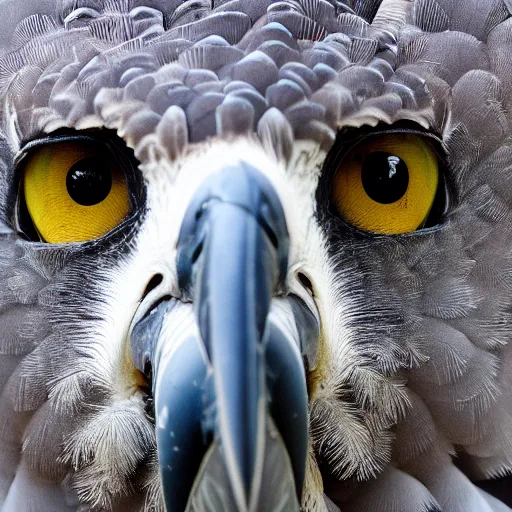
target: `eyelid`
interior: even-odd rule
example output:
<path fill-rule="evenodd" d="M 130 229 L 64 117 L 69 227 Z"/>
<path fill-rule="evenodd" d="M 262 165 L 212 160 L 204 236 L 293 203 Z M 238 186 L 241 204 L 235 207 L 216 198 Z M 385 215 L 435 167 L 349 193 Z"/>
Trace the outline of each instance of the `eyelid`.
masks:
<path fill-rule="evenodd" d="M 383 128 L 371 130 L 361 133 L 359 132 L 356 136 L 350 137 L 350 136 L 340 144 L 341 146 L 340 150 L 336 153 L 335 157 L 337 161 L 341 160 L 345 154 L 349 153 L 352 149 L 367 140 L 384 135 L 403 134 L 409 134 L 418 136 L 422 138 L 431 139 L 434 143 L 432 145 L 438 157 L 441 157 L 443 164 L 445 160 L 444 153 L 440 153 L 438 149 L 443 147 L 442 139 L 436 133 L 417 128 L 381 127 Z M 338 135 L 338 137 L 344 134 L 342 130 Z"/>
<path fill-rule="evenodd" d="M 103 139 L 96 136 L 91 135 L 85 134 L 82 134 L 50 135 L 29 141 L 23 145 L 14 158 L 14 167 L 15 169 L 20 166 L 23 161 L 35 150 L 42 146 L 46 146 L 53 145 L 65 142 L 83 142 L 97 144 L 105 144 L 108 148 L 113 150 L 115 155 L 116 148 L 114 144 L 109 142 L 107 138 Z"/>

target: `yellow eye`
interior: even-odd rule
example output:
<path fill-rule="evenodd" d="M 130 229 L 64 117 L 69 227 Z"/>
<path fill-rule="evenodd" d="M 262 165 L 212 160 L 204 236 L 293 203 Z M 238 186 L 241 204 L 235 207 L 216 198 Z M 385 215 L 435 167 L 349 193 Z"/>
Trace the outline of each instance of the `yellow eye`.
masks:
<path fill-rule="evenodd" d="M 418 135 L 407 133 L 392 133 L 373 137 L 362 142 L 350 150 L 340 163 L 333 181 L 332 200 L 339 214 L 349 223 L 362 230 L 384 234 L 397 234 L 410 232 L 423 227 L 433 206 L 440 179 L 437 156 L 430 143 Z"/>
<path fill-rule="evenodd" d="M 24 165 L 23 188 L 27 210 L 41 239 L 50 243 L 82 242 L 96 238 L 106 233 L 118 225 L 129 214 L 130 202 L 125 175 L 119 164 L 109 150 L 98 144 L 84 141 L 64 141 L 47 145 L 35 150 Z"/>

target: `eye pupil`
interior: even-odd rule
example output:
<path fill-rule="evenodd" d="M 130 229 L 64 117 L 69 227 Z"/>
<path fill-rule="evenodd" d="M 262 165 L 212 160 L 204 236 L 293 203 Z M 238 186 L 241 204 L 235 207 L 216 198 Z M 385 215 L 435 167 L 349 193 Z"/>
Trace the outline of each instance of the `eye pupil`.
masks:
<path fill-rule="evenodd" d="M 364 189 L 370 198 L 379 203 L 384 204 L 390 204 L 396 202 L 404 196 L 408 188 L 409 182 L 409 172 L 406 164 L 400 157 L 384 152 L 373 152 L 367 156 L 363 165 L 361 177 Z"/>
<path fill-rule="evenodd" d="M 112 176 L 111 172 L 98 158 L 92 157 L 86 157 L 75 163 L 69 170 L 66 177 L 66 184 L 68 192 L 72 199 L 77 203 L 84 206 L 91 206 L 102 202 L 109 195 L 112 185 Z"/>

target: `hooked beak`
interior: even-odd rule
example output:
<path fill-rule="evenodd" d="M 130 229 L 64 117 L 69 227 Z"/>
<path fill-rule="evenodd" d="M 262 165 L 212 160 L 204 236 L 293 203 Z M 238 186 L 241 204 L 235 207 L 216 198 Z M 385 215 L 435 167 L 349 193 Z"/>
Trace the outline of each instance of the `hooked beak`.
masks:
<path fill-rule="evenodd" d="M 224 169 L 209 178 L 196 193 L 186 213 L 180 232 L 177 263 L 179 282 L 184 298 L 193 302 L 197 329 L 171 350 L 166 348 L 172 341 L 162 334 L 162 325 L 182 303 L 173 299 L 160 305 L 134 327 L 131 340 L 133 357 L 137 367 L 145 366 L 148 359 L 154 374 L 153 386 L 158 454 L 166 508 L 172 512 L 191 509 L 191 502 L 206 482 L 216 481 L 223 489 L 224 503 L 214 510 L 273 510 L 273 503 L 283 502 L 283 494 L 290 496 L 284 510 L 299 510 L 307 451 L 308 423 L 306 379 L 298 340 L 274 321 L 269 313 L 274 296 L 282 291 L 287 270 L 289 242 L 284 213 L 275 190 L 261 172 L 242 162 L 235 167 Z M 297 329 L 305 327 L 318 335 L 318 325 L 302 301 L 291 297 L 297 307 L 292 308 Z M 289 487 L 288 491 L 267 486 L 270 470 L 275 471 L 285 472 L 277 477 Z M 272 501 L 271 493 L 280 493 Z"/>

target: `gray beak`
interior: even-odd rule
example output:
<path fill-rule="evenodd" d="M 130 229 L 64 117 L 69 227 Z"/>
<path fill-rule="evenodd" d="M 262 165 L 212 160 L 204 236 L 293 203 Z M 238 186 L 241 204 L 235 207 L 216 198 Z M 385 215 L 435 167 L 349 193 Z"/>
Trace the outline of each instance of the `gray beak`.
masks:
<path fill-rule="evenodd" d="M 212 175 L 196 193 L 185 215 L 178 244 L 178 275 L 183 298 L 194 304 L 198 335 L 188 337 L 170 356 L 159 346 L 164 342 L 160 332 L 164 318 L 179 306 L 176 300 L 162 303 L 146 318 L 137 324 L 132 333 L 132 352 L 137 366 L 145 365 L 149 359 L 152 370 L 158 455 L 167 511 L 200 510 L 275 510 L 276 504 L 288 500 L 283 510 L 298 510 L 304 477 L 307 451 L 308 423 L 306 377 L 298 343 L 269 318 L 272 298 L 282 292 L 288 265 L 289 238 L 283 210 L 273 187 L 260 172 L 244 163 Z M 318 325 L 301 300 L 295 300 L 294 311 L 298 327 L 318 334 Z M 212 500 L 211 482 L 215 482 L 220 500 L 216 506 Z"/>

